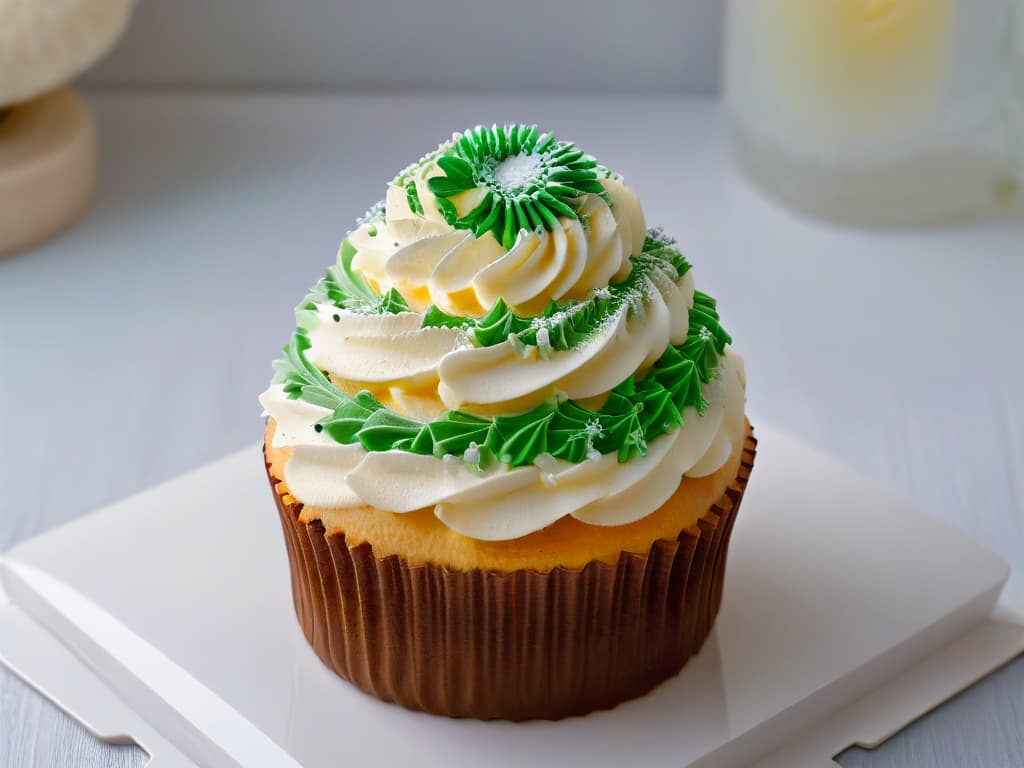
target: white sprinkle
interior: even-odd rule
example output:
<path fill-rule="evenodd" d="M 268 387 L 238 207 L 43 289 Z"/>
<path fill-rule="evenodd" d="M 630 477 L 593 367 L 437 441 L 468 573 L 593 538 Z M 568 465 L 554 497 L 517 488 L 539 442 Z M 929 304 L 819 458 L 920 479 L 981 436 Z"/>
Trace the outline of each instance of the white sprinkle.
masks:
<path fill-rule="evenodd" d="M 598 461 L 601 457 L 600 452 L 595 449 L 593 444 L 595 439 L 603 435 L 603 429 L 599 421 L 595 418 L 588 421 L 584 428 L 584 432 L 586 440 L 586 455 L 588 460 L 593 461 Z"/>
<path fill-rule="evenodd" d="M 557 472 L 559 468 L 558 460 L 553 457 L 550 453 L 541 453 L 535 458 L 533 463 L 544 472 L 551 474 L 553 474 Z"/>
<path fill-rule="evenodd" d="M 662 295 L 667 298 L 672 290 L 675 286 L 675 282 L 677 275 L 670 276 L 667 272 L 661 269 L 657 269 L 652 271 L 649 275 L 651 281 Z"/>
<path fill-rule="evenodd" d="M 641 431 L 637 430 L 633 432 L 631 436 L 641 450 L 645 450 L 647 448 L 647 444 Z"/>
<path fill-rule="evenodd" d="M 673 245 L 676 241 L 667 235 L 661 226 L 657 226 L 649 229 L 647 235 L 657 242 L 663 245 Z"/>
<path fill-rule="evenodd" d="M 554 350 L 553 349 L 550 342 L 550 335 L 547 327 L 541 327 L 537 332 L 536 337 L 538 349 L 542 357 L 548 358 Z"/>
<path fill-rule="evenodd" d="M 531 345 L 527 345 L 521 340 L 517 334 L 512 333 L 508 336 L 508 340 L 514 352 L 521 357 L 526 357 L 526 356 Z"/>
<path fill-rule="evenodd" d="M 531 327 L 536 329 L 547 328 L 549 329 L 565 321 L 569 316 L 570 312 L 563 310 L 555 313 L 548 317 L 535 317 L 531 322 Z M 577 305 L 573 310 L 578 311 L 581 305 Z"/>
<path fill-rule="evenodd" d="M 535 179 L 543 163 L 542 157 L 538 155 L 519 154 L 507 158 L 498 164 L 494 169 L 494 177 L 498 184 L 510 191 L 519 189 Z"/>
<path fill-rule="evenodd" d="M 476 442 L 471 442 L 464 453 L 463 459 L 467 464 L 478 465 L 480 461 L 480 452 Z"/>
<path fill-rule="evenodd" d="M 452 454 L 445 453 L 442 458 L 443 462 L 447 463 L 451 463 L 455 461 L 456 457 Z"/>
<path fill-rule="evenodd" d="M 631 315 L 639 321 L 639 322 L 644 323 L 646 319 L 643 297 L 641 293 L 639 291 L 631 293 L 628 298 Z"/>

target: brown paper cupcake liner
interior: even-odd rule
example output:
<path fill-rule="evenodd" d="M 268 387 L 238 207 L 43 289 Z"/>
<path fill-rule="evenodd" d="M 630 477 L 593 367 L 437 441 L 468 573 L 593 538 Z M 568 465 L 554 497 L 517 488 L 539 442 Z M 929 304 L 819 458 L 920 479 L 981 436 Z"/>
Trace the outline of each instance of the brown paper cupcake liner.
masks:
<path fill-rule="evenodd" d="M 721 602 L 728 541 L 755 457 L 756 441 L 748 429 L 738 475 L 693 529 L 682 531 L 675 540 L 657 540 L 646 554 L 623 552 L 615 565 L 594 560 L 581 569 L 556 568 L 546 574 L 527 570 L 500 572 L 454 570 L 430 564 L 410 565 L 395 555 L 377 559 L 369 543 L 349 547 L 342 533 L 327 535 L 321 521 L 299 522 L 301 503 L 288 503 L 275 491 L 291 568 L 293 600 L 300 625 L 320 660 L 342 677 L 376 697 L 430 713 L 486 719 L 557 719 L 607 708 L 643 694 L 675 673 L 699 650 L 710 631 Z"/>

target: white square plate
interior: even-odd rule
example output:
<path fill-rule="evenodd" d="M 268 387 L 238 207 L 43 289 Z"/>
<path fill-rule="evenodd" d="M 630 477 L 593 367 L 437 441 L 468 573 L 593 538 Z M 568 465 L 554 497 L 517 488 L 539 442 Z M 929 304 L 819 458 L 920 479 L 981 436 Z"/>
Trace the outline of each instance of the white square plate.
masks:
<path fill-rule="evenodd" d="M 481 766 L 562 765 L 619 766 L 641 760 L 644 765 L 832 765 L 831 757 L 853 741 L 872 745 L 1024 648 L 1024 630 L 1013 621 L 991 618 L 1008 571 L 1007 564 L 963 535 L 776 429 L 760 425 L 756 464 L 732 538 L 723 604 L 713 635 L 680 675 L 639 700 L 581 718 L 520 724 L 445 719 L 403 710 L 364 695 L 323 667 L 305 641 L 294 618 L 283 541 L 257 445 L 18 546 L 0 561 L 0 575 L 8 604 L 0 613 L 0 658 L 105 736 L 130 732 L 160 761 L 171 751 L 205 765 L 356 765 Z"/>

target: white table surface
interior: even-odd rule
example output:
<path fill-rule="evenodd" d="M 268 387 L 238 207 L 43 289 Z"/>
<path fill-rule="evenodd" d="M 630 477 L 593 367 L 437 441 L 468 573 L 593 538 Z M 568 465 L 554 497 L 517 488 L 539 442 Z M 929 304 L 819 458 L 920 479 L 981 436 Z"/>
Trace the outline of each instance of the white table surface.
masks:
<path fill-rule="evenodd" d="M 1021 603 L 1024 584 L 1024 220 L 925 231 L 869 233 L 833 229 L 789 214 L 762 198 L 732 171 L 720 113 L 715 102 L 656 99 L 465 99 L 389 96 L 101 92 L 89 94 L 101 122 L 104 173 L 95 205 L 65 237 L 0 264 L 0 450 L 0 549 L 251 442 L 262 428 L 255 396 L 267 385 L 271 362 L 293 327 L 292 307 L 333 258 L 340 239 L 360 213 L 383 194 L 384 182 L 454 129 L 485 121 L 536 121 L 575 141 L 624 175 L 643 199 L 649 222 L 664 224 L 694 263 L 699 286 L 719 298 L 724 321 L 747 360 L 750 412 L 765 417 L 894 487 L 1012 561 L 1016 569 L 1008 590 Z M 840 760 L 845 766 L 1015 766 L 1024 763 L 1024 659 L 1019 659 L 873 752 L 850 751 Z M 93 744 L 80 728 L 4 672 L 0 674 L 0 766 L 142 765 L 145 757 L 135 749 Z"/>

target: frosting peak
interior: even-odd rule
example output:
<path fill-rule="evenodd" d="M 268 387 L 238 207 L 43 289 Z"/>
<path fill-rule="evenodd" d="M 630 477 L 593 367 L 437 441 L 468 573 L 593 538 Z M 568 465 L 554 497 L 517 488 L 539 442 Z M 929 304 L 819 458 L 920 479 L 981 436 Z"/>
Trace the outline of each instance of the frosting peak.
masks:
<path fill-rule="evenodd" d="M 395 177 L 384 196 L 342 243 L 338 260 L 297 309 L 298 328 L 261 403 L 275 421 L 273 445 L 290 450 L 284 478 L 293 496 L 313 508 L 367 505 L 398 513 L 434 505 L 438 518 L 460 533 L 482 539 L 520 537 L 569 513 L 593 525 L 619 525 L 647 515 L 671 494 L 683 474 L 706 475 L 722 465 L 742 436 L 744 375 L 741 361 L 719 321 L 715 300 L 696 290 L 690 265 L 660 231 L 648 231 L 640 202 L 629 187 L 585 152 L 530 125 L 478 128 L 457 135 Z"/>
<path fill-rule="evenodd" d="M 555 141 L 550 134 L 539 135 L 536 127 L 506 126 L 455 134 L 449 143 L 400 174 L 388 188 L 383 215 L 372 216 L 348 236 L 358 253 L 354 265 L 381 289 L 396 288 L 421 312 L 432 304 L 449 313 L 479 316 L 491 309 L 500 297 L 521 314 L 537 314 L 547 303 L 586 298 L 588 292 L 625 278 L 630 270 L 630 257 L 641 251 L 646 233 L 643 211 L 633 191 L 571 143 Z"/>

